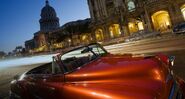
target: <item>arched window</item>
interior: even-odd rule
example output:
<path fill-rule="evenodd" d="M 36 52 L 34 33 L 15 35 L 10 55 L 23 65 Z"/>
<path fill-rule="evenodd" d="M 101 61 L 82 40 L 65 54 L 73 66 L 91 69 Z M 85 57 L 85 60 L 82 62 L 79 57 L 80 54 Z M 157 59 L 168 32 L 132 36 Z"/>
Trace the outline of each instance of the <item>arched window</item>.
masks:
<path fill-rule="evenodd" d="M 109 28 L 109 30 L 111 38 L 113 38 L 120 37 L 121 33 L 119 24 L 112 24 Z"/>
<path fill-rule="evenodd" d="M 127 0 L 127 5 L 129 13 L 130 12 L 134 10 L 135 10 L 135 4 L 133 0 Z"/>
<path fill-rule="evenodd" d="M 96 40 L 99 41 L 100 41 L 104 40 L 103 30 L 101 29 L 97 29 L 95 32 Z"/>
<path fill-rule="evenodd" d="M 185 4 L 181 7 L 181 11 L 184 18 L 185 20 Z"/>
<path fill-rule="evenodd" d="M 169 11 L 162 10 L 160 11 L 155 12 L 152 16 L 151 16 L 153 24 L 155 30 L 160 32 L 163 33 L 169 32 L 169 30 L 170 30 L 172 25 L 171 22 L 170 16 L 168 12 Z"/>

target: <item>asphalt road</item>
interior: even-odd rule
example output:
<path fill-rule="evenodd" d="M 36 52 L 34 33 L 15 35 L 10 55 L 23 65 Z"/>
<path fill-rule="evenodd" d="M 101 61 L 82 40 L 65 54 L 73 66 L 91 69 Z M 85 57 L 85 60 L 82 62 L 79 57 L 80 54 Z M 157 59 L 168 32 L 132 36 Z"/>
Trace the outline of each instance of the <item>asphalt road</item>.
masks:
<path fill-rule="evenodd" d="M 175 64 L 174 68 L 173 66 L 174 71 L 176 74 L 184 79 L 185 79 L 185 72 L 184 74 L 185 68 L 185 36 L 179 36 L 175 37 L 160 37 L 151 39 L 147 39 L 134 42 L 125 43 L 112 45 L 110 46 L 105 46 L 106 49 L 110 52 L 116 54 L 130 53 L 139 54 L 150 54 L 163 53 L 167 55 L 172 55 L 176 57 Z M 18 67 L 6 68 L 0 70 L 0 99 L 8 99 L 8 94 L 10 81 L 12 80 L 15 75 L 24 73 L 24 72 L 40 65 L 42 64 L 33 64 L 35 65 L 30 65 L 22 66 Z"/>
<path fill-rule="evenodd" d="M 32 64 L 34 65 L 30 65 L 15 67 L 0 69 L 0 99 L 10 99 L 8 98 L 9 92 L 9 88 L 10 90 L 9 86 L 11 81 L 15 75 L 19 75 L 31 69 L 40 65 L 42 64 Z"/>

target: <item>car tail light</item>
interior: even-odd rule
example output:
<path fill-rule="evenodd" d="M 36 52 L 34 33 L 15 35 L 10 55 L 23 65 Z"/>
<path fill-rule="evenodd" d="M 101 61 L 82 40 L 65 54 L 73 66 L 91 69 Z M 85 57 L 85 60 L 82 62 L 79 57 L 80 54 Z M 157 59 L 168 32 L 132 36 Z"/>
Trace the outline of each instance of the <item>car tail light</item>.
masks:
<path fill-rule="evenodd" d="M 170 56 L 169 55 L 168 60 L 170 66 L 174 66 L 175 56 Z"/>
<path fill-rule="evenodd" d="M 158 54 L 157 56 L 159 60 L 160 60 L 166 64 L 171 67 L 174 66 L 175 56 L 169 56 L 162 54 Z"/>

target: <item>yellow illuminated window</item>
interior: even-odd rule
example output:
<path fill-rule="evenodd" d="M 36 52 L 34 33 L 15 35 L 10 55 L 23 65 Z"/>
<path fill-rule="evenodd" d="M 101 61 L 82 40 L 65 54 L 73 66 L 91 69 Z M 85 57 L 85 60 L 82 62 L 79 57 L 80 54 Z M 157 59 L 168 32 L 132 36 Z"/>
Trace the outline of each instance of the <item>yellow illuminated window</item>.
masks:
<path fill-rule="evenodd" d="M 103 30 L 101 29 L 97 29 L 95 32 L 97 42 L 98 41 L 102 41 L 104 38 L 103 34 Z"/>
<path fill-rule="evenodd" d="M 183 15 L 183 16 L 185 20 L 185 4 L 181 7 L 181 11 Z"/>
<path fill-rule="evenodd" d="M 138 26 L 139 30 L 144 30 L 143 23 L 144 22 L 138 22 Z"/>
<path fill-rule="evenodd" d="M 114 24 L 110 26 L 109 29 L 110 35 L 112 38 L 117 37 L 119 37 L 121 34 L 120 28 L 119 24 Z"/>
<path fill-rule="evenodd" d="M 152 19 L 155 30 L 162 32 L 166 32 L 170 29 L 171 25 L 171 20 L 168 12 L 166 11 L 159 11 L 157 12 L 152 15 Z"/>

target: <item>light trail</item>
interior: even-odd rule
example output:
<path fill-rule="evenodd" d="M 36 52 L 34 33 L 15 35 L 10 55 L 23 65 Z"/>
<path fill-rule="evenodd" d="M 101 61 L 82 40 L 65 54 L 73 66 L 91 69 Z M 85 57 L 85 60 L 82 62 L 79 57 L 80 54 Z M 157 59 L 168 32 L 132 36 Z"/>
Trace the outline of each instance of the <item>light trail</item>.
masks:
<path fill-rule="evenodd" d="M 157 53 L 160 52 L 172 51 L 179 50 L 184 50 L 185 48 L 185 36 L 181 36 L 177 37 L 172 37 L 162 38 L 164 37 L 147 39 L 136 41 L 124 43 L 122 43 L 111 45 L 105 46 L 103 47 L 111 53 L 116 54 L 132 53 L 135 54 Z M 15 59 L 5 60 L 0 61 L 0 68 L 4 68 L 20 66 L 36 64 L 45 63 L 51 62 L 52 60 L 52 56 L 57 55 L 55 54 L 51 54 L 49 55 L 44 55 L 29 57 L 19 58 Z"/>
<path fill-rule="evenodd" d="M 30 57 L 18 58 L 14 59 L 4 60 L 0 61 L 0 68 L 5 68 L 19 66 L 23 66 L 30 65 L 34 64 L 47 63 L 52 61 L 52 56 L 56 55 L 54 54 L 50 54 L 52 55 L 43 55 Z"/>

